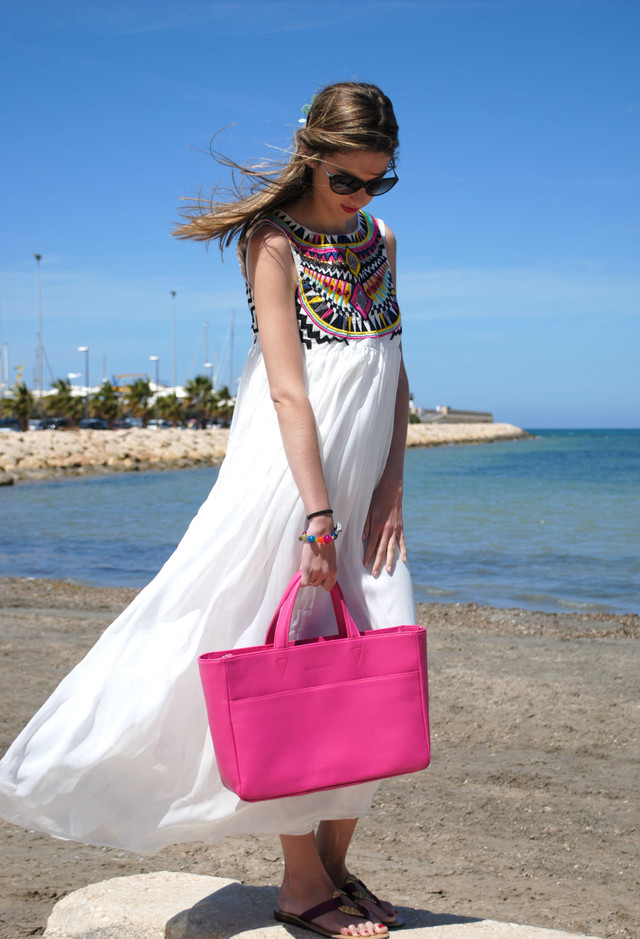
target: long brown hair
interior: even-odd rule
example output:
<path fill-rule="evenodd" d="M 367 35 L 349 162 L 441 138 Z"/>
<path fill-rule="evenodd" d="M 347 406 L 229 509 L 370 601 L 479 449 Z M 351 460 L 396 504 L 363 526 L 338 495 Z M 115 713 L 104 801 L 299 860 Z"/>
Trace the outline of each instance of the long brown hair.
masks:
<path fill-rule="evenodd" d="M 272 163 L 256 166 L 240 164 L 214 153 L 218 161 L 238 172 L 249 182 L 242 187 L 235 182 L 228 201 L 216 199 L 217 190 L 205 201 L 201 196 L 185 200 L 192 204 L 180 209 L 185 220 L 172 233 L 179 238 L 205 241 L 218 240 L 222 251 L 238 235 L 242 241 L 254 223 L 274 210 L 299 198 L 311 187 L 312 173 L 308 160 L 321 159 L 332 153 L 365 150 L 388 153 L 393 159 L 398 147 L 398 126 L 390 99 L 376 86 L 368 83 L 342 82 L 328 85 L 314 97 L 305 125 L 295 132 L 291 158 L 285 163 Z"/>

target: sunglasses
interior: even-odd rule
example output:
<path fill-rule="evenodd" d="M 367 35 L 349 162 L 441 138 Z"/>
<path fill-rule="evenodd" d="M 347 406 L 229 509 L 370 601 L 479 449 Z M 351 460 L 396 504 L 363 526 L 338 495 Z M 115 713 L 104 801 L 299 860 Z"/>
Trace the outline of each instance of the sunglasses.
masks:
<path fill-rule="evenodd" d="M 332 191 L 338 194 L 351 194 L 362 189 L 370 196 L 377 196 L 388 192 L 395 186 L 398 181 L 398 177 L 395 171 L 395 167 L 391 165 L 394 175 L 390 176 L 374 178 L 366 182 L 353 175 L 343 173 L 333 174 L 329 173 L 324 163 L 320 160 L 329 180 L 329 184 Z"/>

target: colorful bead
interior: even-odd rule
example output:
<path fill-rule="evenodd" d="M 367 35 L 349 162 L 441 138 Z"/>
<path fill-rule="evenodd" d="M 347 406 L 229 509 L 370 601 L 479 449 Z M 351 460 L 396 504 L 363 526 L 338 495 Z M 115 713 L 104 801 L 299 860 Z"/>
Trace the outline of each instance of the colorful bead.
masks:
<path fill-rule="evenodd" d="M 317 536 L 308 534 L 307 530 L 303 531 L 298 540 L 302 542 L 313 544 L 315 543 L 319 545 L 324 544 L 329 544 L 335 541 L 342 530 L 341 524 L 337 522 L 331 534 Z"/>

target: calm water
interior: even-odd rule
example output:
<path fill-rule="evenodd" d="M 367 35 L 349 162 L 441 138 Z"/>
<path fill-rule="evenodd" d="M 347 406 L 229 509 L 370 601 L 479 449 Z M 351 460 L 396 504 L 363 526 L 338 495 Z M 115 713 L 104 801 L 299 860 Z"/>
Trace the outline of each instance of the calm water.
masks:
<path fill-rule="evenodd" d="M 407 456 L 405 518 L 411 565 L 418 601 L 467 602 L 555 611 L 640 612 L 640 431 L 535 431 L 537 439 L 480 446 L 457 446 L 408 451 Z M 215 468 L 26 483 L 0 489 L 0 575 L 62 578 L 90 584 L 142 586 L 151 579 L 171 552 L 215 480 Z"/>

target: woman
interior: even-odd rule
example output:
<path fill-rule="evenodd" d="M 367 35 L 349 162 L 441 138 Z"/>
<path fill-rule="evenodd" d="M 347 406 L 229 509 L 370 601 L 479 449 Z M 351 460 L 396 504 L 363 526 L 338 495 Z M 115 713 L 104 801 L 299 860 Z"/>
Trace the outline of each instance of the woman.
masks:
<path fill-rule="evenodd" d="M 67 838 L 149 852 L 179 841 L 212 840 L 239 833 L 280 833 L 286 867 L 275 918 L 327 935 L 383 936 L 401 921 L 391 905 L 379 900 L 348 872 L 345 856 L 359 815 L 369 807 L 376 783 L 260 803 L 244 803 L 222 786 L 216 769 L 195 663 L 200 652 L 262 643 L 275 606 L 293 573 L 300 568 L 306 590 L 298 606 L 297 636 L 321 635 L 332 615 L 329 594 L 337 575 L 357 625 L 374 628 L 414 621 L 413 596 L 406 561 L 401 502 L 409 391 L 400 346 L 400 315 L 395 293 L 395 240 L 390 230 L 363 210 L 370 200 L 394 186 L 398 128 L 389 99 L 373 84 L 341 83 L 326 87 L 313 101 L 306 124 L 295 135 L 293 156 L 281 172 L 256 174 L 256 190 L 231 200 L 193 207 L 177 236 L 228 244 L 236 236 L 253 322 L 254 342 L 244 369 L 226 457 L 217 482 L 172 557 L 39 711 L 0 763 L 0 813 L 9 820 Z M 353 734 L 356 761 L 358 734 L 345 715 L 345 724 L 326 733 Z"/>

